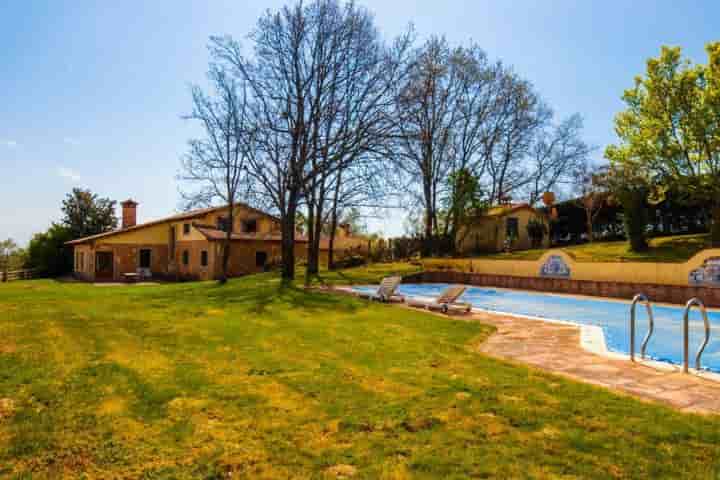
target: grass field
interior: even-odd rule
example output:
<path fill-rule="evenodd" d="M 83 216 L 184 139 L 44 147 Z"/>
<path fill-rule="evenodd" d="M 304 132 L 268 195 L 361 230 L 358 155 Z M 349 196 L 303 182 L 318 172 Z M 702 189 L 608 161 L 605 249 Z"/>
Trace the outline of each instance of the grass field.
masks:
<path fill-rule="evenodd" d="M 116 287 L 36 281 L 0 284 L 0 478 L 132 478 L 155 479 L 216 478 L 457 478 L 716 478 L 720 470 L 720 419 L 688 415 L 480 355 L 473 347 L 493 332 L 480 324 L 281 285 L 274 273 L 233 280 L 223 287 L 210 283 Z M 410 271 L 415 267 L 396 265 L 353 270 L 323 277 L 326 283 L 369 282 L 392 270 Z"/>
<path fill-rule="evenodd" d="M 628 242 L 624 241 L 602 242 L 595 242 L 558 248 L 580 262 L 659 262 L 680 263 L 685 262 L 701 250 L 709 247 L 709 236 L 705 234 L 659 237 L 648 240 L 650 248 L 646 251 L 637 253 L 629 251 Z M 529 250 L 486 255 L 484 258 L 522 260 L 538 260 L 547 250 L 541 249 Z"/>

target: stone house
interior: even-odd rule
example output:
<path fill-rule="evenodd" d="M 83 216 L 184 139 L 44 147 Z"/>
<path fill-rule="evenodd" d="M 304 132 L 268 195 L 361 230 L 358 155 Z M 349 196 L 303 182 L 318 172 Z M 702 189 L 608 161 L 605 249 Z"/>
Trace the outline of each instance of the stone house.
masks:
<path fill-rule="evenodd" d="M 228 206 L 194 210 L 140 224 L 136 224 L 138 203 L 130 199 L 122 203 L 122 224 L 120 229 L 67 242 L 74 250 L 74 274 L 77 278 L 89 281 L 121 281 L 129 277 L 156 278 L 175 280 L 206 280 L 219 278 L 222 270 L 222 248 L 228 226 Z M 261 272 L 280 260 L 281 245 L 280 220 L 274 216 L 244 204 L 238 204 L 235 208 L 232 236 L 231 256 L 229 262 L 229 275 L 234 276 Z M 339 229 L 335 244 L 336 259 L 345 254 L 361 250 L 367 242 L 361 237 L 351 235 L 346 226 Z M 295 252 L 298 259 L 306 258 L 307 238 L 297 234 Z M 321 242 L 321 261 L 327 258 L 328 241 L 324 238 Z"/>
<path fill-rule="evenodd" d="M 491 208 L 481 216 L 473 220 L 473 222 L 460 230 L 459 239 L 457 249 L 459 253 L 466 254 L 477 252 L 499 252 L 504 250 L 507 242 L 513 250 L 523 250 L 533 248 L 546 248 L 550 247 L 549 228 L 549 219 L 545 213 L 532 207 L 526 203 L 506 204 Z M 528 232 L 528 224 L 532 221 L 540 221 L 546 226 L 546 232 L 539 244 L 533 245 L 533 241 Z"/>

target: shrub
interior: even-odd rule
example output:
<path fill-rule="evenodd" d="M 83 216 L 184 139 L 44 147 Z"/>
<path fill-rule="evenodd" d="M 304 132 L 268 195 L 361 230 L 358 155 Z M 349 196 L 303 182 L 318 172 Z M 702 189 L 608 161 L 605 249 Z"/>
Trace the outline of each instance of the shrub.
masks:
<path fill-rule="evenodd" d="M 363 256 L 357 255 L 353 255 L 344 258 L 336 262 L 335 263 L 336 268 L 348 268 L 361 266 L 366 264 L 366 260 Z"/>
<path fill-rule="evenodd" d="M 647 193 L 641 189 L 626 191 L 621 200 L 623 207 L 623 217 L 626 234 L 630 243 L 630 250 L 634 252 L 644 251 L 648 249 L 647 237 L 647 230 L 648 218 L 646 200 Z"/>
<path fill-rule="evenodd" d="M 73 264 L 72 252 L 72 248 L 63 245 L 72 239 L 72 234 L 68 228 L 54 223 L 46 232 L 42 232 L 34 235 L 29 244 L 27 251 L 27 267 L 34 268 L 40 270 L 44 275 L 53 276 L 60 276 L 71 272 Z"/>
<path fill-rule="evenodd" d="M 532 246 L 536 248 L 541 246 L 543 240 L 548 233 L 548 229 L 546 224 L 540 219 L 533 218 L 529 220 L 526 228 L 531 241 Z"/>

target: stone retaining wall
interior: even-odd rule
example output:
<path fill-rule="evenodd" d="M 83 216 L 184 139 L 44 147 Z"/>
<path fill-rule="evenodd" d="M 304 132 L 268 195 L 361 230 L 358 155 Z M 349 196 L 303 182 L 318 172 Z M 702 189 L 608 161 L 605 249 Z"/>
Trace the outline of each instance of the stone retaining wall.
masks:
<path fill-rule="evenodd" d="M 573 294 L 628 299 L 632 299 L 635 294 L 644 293 L 651 301 L 668 303 L 683 304 L 693 297 L 699 298 L 709 307 L 720 307 L 720 287 L 660 285 L 656 284 L 579 280 L 556 278 L 537 277 L 533 278 L 525 277 L 451 271 L 443 271 L 426 271 L 406 276 L 402 279 L 404 283 L 458 283 L 470 285 L 551 292 L 556 293 Z"/>

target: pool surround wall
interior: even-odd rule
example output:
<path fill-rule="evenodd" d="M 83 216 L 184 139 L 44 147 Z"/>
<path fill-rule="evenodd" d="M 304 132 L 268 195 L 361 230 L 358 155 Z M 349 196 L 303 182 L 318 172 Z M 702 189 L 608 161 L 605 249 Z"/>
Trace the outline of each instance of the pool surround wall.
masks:
<path fill-rule="evenodd" d="M 636 293 L 644 293 L 653 302 L 659 302 L 677 304 L 683 304 L 691 298 L 696 297 L 700 299 L 709 307 L 720 307 L 720 288 L 704 286 L 690 286 L 599 280 L 582 280 L 563 278 L 533 277 L 467 272 L 447 270 L 428 270 L 403 277 L 403 283 L 457 283 L 476 286 L 504 288 L 581 295 L 617 298 L 631 300 Z"/>
<path fill-rule="evenodd" d="M 704 281 L 699 283 L 690 281 L 693 274 L 704 267 L 708 261 L 720 262 L 720 249 L 704 249 L 685 262 L 678 263 L 662 262 L 636 262 L 628 261 L 606 262 L 579 262 L 562 250 L 558 249 L 547 250 L 538 260 L 527 260 L 493 259 L 480 257 L 466 258 L 429 258 L 420 260 L 424 270 L 445 270 L 494 275 L 531 278 L 546 277 L 562 277 L 575 280 L 640 284 L 686 286 L 692 285 L 703 286 Z M 566 275 L 544 275 L 542 270 L 553 259 L 567 267 Z"/>

